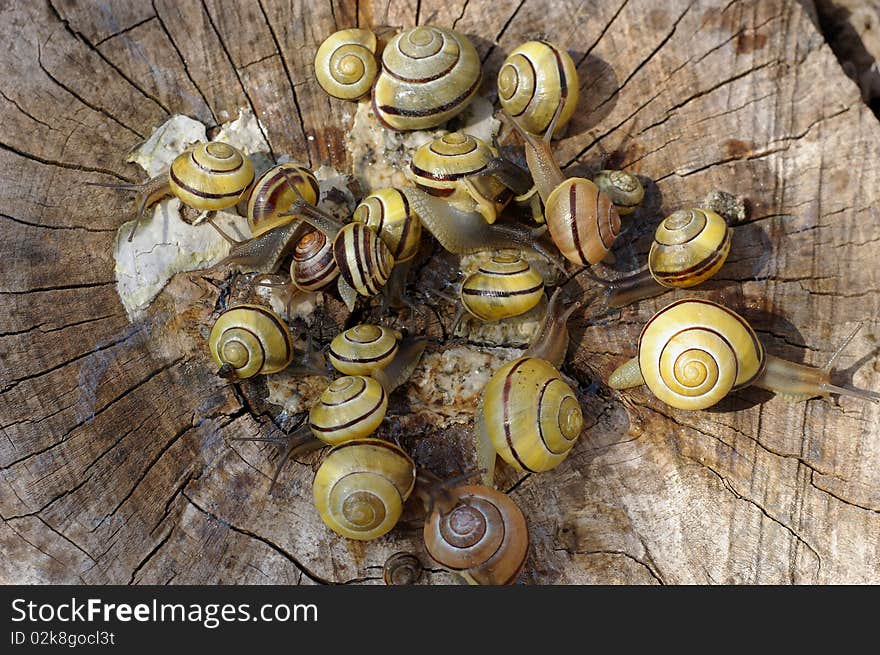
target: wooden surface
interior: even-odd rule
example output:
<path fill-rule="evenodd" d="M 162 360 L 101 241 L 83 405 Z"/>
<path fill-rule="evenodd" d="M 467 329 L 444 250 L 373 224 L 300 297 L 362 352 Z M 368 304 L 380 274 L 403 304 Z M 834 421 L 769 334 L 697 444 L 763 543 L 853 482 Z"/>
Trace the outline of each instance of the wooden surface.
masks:
<path fill-rule="evenodd" d="M 213 126 L 249 106 L 259 115 L 274 154 L 346 169 L 344 103 L 327 99 L 312 78 L 310 64 L 317 42 L 337 28 L 368 24 L 382 11 L 368 2 L 322 5 L 309 2 L 82 2 L 5 3 L 0 13 L 0 206 L 2 277 L 0 281 L 0 581 L 26 583 L 274 583 L 375 582 L 388 554 L 409 549 L 422 556 L 419 507 L 410 502 L 404 522 L 386 538 L 366 544 L 347 542 L 324 529 L 309 502 L 315 457 L 288 464 L 275 497 L 266 494 L 278 449 L 228 440 L 275 432 L 271 410 L 254 404 L 248 393 L 213 376 L 198 323 L 214 309 L 218 288 L 199 274 L 176 276 L 140 323 L 130 324 L 116 294 L 112 242 L 131 199 L 82 183 L 140 180 L 140 170 L 124 163 L 126 153 L 172 113 L 185 113 Z M 404 25 L 430 20 L 471 35 L 485 63 L 486 94 L 504 54 L 527 38 L 545 35 L 572 52 L 581 74 L 581 106 L 557 152 L 572 173 L 602 161 L 650 179 L 647 203 L 616 250 L 619 271 L 639 267 L 658 218 L 719 188 L 746 198 L 749 217 L 736 227 L 731 258 L 717 278 L 694 294 L 725 301 L 752 321 L 770 353 L 821 366 L 859 320 L 866 324 L 841 360 L 836 382 L 880 390 L 880 216 L 876 213 L 880 128 L 803 6 L 797 2 L 657 2 L 636 0 L 546 2 L 393 0 L 389 23 Z M 517 478 L 502 470 L 529 523 L 534 548 L 522 579 L 528 583 L 880 583 L 880 407 L 851 399 L 790 404 L 757 389 L 740 390 L 711 412 L 670 411 L 641 388 L 619 397 L 597 382 L 583 401 L 589 428 L 569 459 L 553 472 Z M 574 325 L 568 371 L 586 385 L 601 380 L 633 352 L 639 329 L 651 314 L 680 293 L 644 303 L 599 326 Z M 448 472 L 442 441 L 429 433 L 407 441 L 420 463 Z M 431 572 L 425 582 L 450 582 L 447 573 Z"/>

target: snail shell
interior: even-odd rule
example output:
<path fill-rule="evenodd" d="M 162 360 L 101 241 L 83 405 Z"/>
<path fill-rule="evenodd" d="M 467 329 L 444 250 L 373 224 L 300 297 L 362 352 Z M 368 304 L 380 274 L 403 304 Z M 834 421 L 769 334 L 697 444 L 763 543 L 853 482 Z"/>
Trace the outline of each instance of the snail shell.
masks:
<path fill-rule="evenodd" d="M 754 331 L 744 319 L 732 310 L 709 301 L 691 299 L 674 302 L 656 314 L 643 328 L 639 341 L 638 364 L 646 384 L 655 396 L 672 407 L 690 410 L 704 409 L 717 403 L 731 390 L 748 385 L 761 374 L 765 365 L 764 351 Z"/>
<path fill-rule="evenodd" d="M 376 54 L 378 43 L 376 35 L 368 30 L 354 28 L 335 32 L 322 42 L 317 51 L 314 62 L 316 78 L 323 89 L 331 96 L 345 100 L 357 100 L 369 94 L 378 72 Z"/>
<path fill-rule="evenodd" d="M 723 265 L 730 251 L 732 232 L 723 218 L 713 211 L 702 209 L 677 210 L 658 225 L 648 258 L 649 270 L 653 278 L 662 286 L 684 288 L 696 285 L 712 277 Z"/>
<path fill-rule="evenodd" d="M 381 384 L 372 378 L 358 375 L 341 377 L 331 383 L 312 407 L 309 414 L 309 423 L 314 436 L 331 445 L 337 445 L 347 441 L 369 436 L 378 428 L 385 416 L 388 402 L 387 394 Z"/>
<path fill-rule="evenodd" d="M 373 90 L 373 107 L 376 115 L 387 127 L 397 130 L 416 130 L 438 126 L 462 111 L 476 94 L 481 80 L 481 66 L 478 54 L 468 39 L 454 30 L 433 26 L 419 26 L 399 33 L 390 40 L 382 53 L 382 67 Z"/>
<path fill-rule="evenodd" d="M 539 136 L 547 131 L 562 97 L 564 104 L 555 129 L 557 135 L 574 114 L 578 100 L 579 90 L 578 75 L 574 63 L 568 53 L 554 45 L 543 41 L 530 41 L 514 49 L 503 63 L 497 76 L 497 86 L 500 104 L 526 131 Z"/>
<path fill-rule="evenodd" d="M 583 429 L 583 417 L 580 405 L 572 389 L 560 376 L 556 368 L 546 361 L 536 357 L 523 357 L 508 363 L 494 374 L 484 389 L 482 401 L 483 425 L 494 448 L 505 461 L 518 469 L 533 472 L 547 471 L 555 467 L 567 457 Z"/>
<path fill-rule="evenodd" d="M 340 535 L 352 539 L 365 540 L 380 537 L 392 529 L 399 519 L 404 503 L 415 486 L 416 471 L 414 462 L 400 447 L 378 439 L 362 439 L 345 443 L 331 450 L 316 473 L 313 485 L 314 502 L 318 512 L 325 524 Z"/>
<path fill-rule="evenodd" d="M 574 263 L 582 265 L 594 264 L 602 260 L 607 254 L 620 230 L 620 219 L 611 199 L 592 182 L 583 178 L 568 178 L 556 187 L 549 196 L 545 204 L 545 219 L 553 241 L 563 256 Z"/>
<path fill-rule="evenodd" d="M 627 215 L 633 213 L 644 198 L 644 188 L 639 179 L 635 176 L 620 170 L 602 170 L 593 177 L 593 181 L 611 200 L 620 216 Z"/>
<path fill-rule="evenodd" d="M 462 132 L 454 132 L 439 137 L 419 147 L 413 155 L 408 174 L 414 183 L 432 195 L 445 198 L 449 203 L 467 203 L 462 206 L 468 210 L 477 202 L 477 208 L 489 224 L 494 222 L 497 216 L 512 196 L 511 192 L 493 176 L 471 177 L 485 169 L 488 163 L 498 155 L 497 150 L 478 138 Z M 471 183 L 470 189 L 463 181 L 467 179 Z M 480 195 L 476 198 L 471 188 Z"/>
<path fill-rule="evenodd" d="M 240 305 L 224 311 L 213 325 L 209 338 L 209 344 L 213 357 L 219 366 L 230 365 L 238 378 L 248 378 L 258 374 L 268 374 L 282 370 L 290 364 L 294 353 L 292 335 L 286 323 L 274 312 L 266 307 L 255 305 Z"/>
<path fill-rule="evenodd" d="M 377 294 L 389 279 L 395 260 L 389 249 L 372 229 L 359 222 L 345 224 L 333 241 L 334 256 L 342 277 L 358 294 L 369 297 Z"/>
<path fill-rule="evenodd" d="M 340 272 L 333 253 L 333 243 L 320 230 L 313 230 L 306 233 L 299 241 L 295 247 L 291 263 L 290 272 L 291 279 L 296 287 L 304 291 L 312 292 L 322 289 L 338 277 Z"/>
<path fill-rule="evenodd" d="M 421 576 L 423 571 L 423 567 L 419 559 L 414 554 L 406 552 L 397 552 L 390 556 L 386 561 L 383 568 L 383 579 L 386 585 L 406 585 L 415 584 Z"/>
<path fill-rule="evenodd" d="M 461 573 L 471 583 L 497 585 L 514 583 L 525 566 L 529 544 L 527 524 L 521 510 L 506 494 L 484 486 L 468 485 L 450 490 L 458 501 L 450 511 L 443 513 L 437 505 L 427 519 L 424 528 L 424 542 L 429 555 L 444 568 Z"/>
<path fill-rule="evenodd" d="M 347 375 L 371 375 L 375 370 L 384 368 L 393 360 L 399 348 L 399 342 L 402 336 L 398 331 L 381 326 L 366 324 L 359 324 L 337 335 L 331 342 L 328 354 L 331 365 L 337 370 Z"/>
<path fill-rule="evenodd" d="M 397 189 L 389 187 L 377 190 L 364 198 L 354 210 L 352 220 L 366 225 L 374 230 L 389 249 L 396 263 L 402 263 L 414 257 L 419 248 L 422 229 L 421 223 L 405 196 Z"/>
<path fill-rule="evenodd" d="M 184 204 L 200 210 L 210 211 L 223 209 L 237 204 L 250 188 L 254 181 L 255 172 L 251 160 L 238 149 L 223 142 L 199 143 L 187 149 L 173 160 L 170 170 L 169 180 L 172 193 Z"/>
<path fill-rule="evenodd" d="M 288 223 L 292 220 L 292 216 L 279 216 L 289 209 L 292 203 L 300 197 L 289 185 L 293 184 L 305 200 L 312 205 L 316 204 L 319 196 L 319 188 L 317 180 L 308 168 L 294 163 L 284 163 L 268 169 L 254 184 L 249 197 L 247 207 L 248 222 L 253 236 L 258 236 L 274 228 Z"/>
<path fill-rule="evenodd" d="M 470 314 L 484 321 L 495 321 L 523 314 L 537 305 L 543 296 L 544 288 L 543 278 L 528 263 L 517 255 L 502 253 L 494 255 L 475 272 L 467 277 L 462 284 L 460 296 L 463 305 Z"/>

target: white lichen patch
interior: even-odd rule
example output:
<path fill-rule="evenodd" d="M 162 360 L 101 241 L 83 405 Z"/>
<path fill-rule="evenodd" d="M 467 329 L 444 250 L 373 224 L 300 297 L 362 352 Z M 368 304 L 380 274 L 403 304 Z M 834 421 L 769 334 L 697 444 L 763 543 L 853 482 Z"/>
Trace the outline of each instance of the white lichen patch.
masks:
<path fill-rule="evenodd" d="M 139 226 L 131 243 L 127 240 L 133 225 L 132 221 L 124 222 L 117 233 L 114 251 L 118 293 L 131 321 L 139 318 L 170 278 L 177 273 L 205 268 L 218 262 L 229 253 L 230 245 L 209 225 L 190 225 L 180 218 L 180 202 L 175 198 L 168 198 L 156 204 Z M 166 171 L 175 157 L 191 144 L 207 140 L 205 125 L 186 116 L 176 115 L 154 130 L 150 138 L 133 152 L 128 159 L 143 168 L 147 176 L 152 177 Z M 222 127 L 218 137 L 238 147 L 255 159 L 268 149 L 256 119 L 251 112 L 242 111 L 236 120 Z M 237 240 L 249 237 L 250 233 L 245 219 L 231 212 L 219 212 L 215 221 Z"/>

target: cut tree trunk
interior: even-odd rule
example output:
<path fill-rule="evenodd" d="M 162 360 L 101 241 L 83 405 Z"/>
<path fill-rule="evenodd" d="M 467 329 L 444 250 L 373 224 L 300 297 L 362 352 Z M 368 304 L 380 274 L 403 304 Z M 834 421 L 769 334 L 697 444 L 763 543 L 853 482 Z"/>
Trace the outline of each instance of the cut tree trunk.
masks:
<path fill-rule="evenodd" d="M 0 545 L 0 581 L 7 583 L 270 583 L 377 582 L 387 555 L 405 549 L 428 561 L 420 542 L 422 510 L 410 502 L 403 522 L 385 538 L 369 543 L 348 542 L 325 529 L 311 505 L 311 481 L 319 454 L 286 465 L 274 496 L 266 492 L 278 455 L 276 447 L 229 440 L 277 433 L 271 409 L 254 403 L 246 385 L 230 385 L 214 376 L 202 329 L 219 296 L 209 276 L 182 273 L 172 280 L 141 321 L 130 323 L 117 295 L 112 251 L 120 217 L 130 210 L 130 199 L 83 183 L 140 180 L 142 172 L 125 162 L 126 153 L 172 114 L 183 113 L 215 126 L 249 107 L 259 116 L 274 155 L 350 170 L 345 140 L 352 106 L 328 98 L 315 83 L 310 66 L 316 45 L 335 29 L 378 22 L 383 2 L 167 2 L 51 0 L 3 5 L 0 79 L 0 192 L 4 273 L 0 286 Z M 745 199 L 748 215 L 734 226 L 733 253 L 717 278 L 687 294 L 723 301 L 751 321 L 769 352 L 820 367 L 860 320 L 865 324 L 838 364 L 835 382 L 880 390 L 880 217 L 875 209 L 880 191 L 880 126 L 799 2 L 610 0 L 604 1 L 393 0 L 388 21 L 395 26 L 427 22 L 454 27 L 472 38 L 484 60 L 485 95 L 506 52 L 527 39 L 545 36 L 572 53 L 582 78 L 579 111 L 555 151 L 571 175 L 603 163 L 649 179 L 647 201 L 615 249 L 618 271 L 640 267 L 659 217 L 699 203 L 709 190 L 722 189 Z M 520 476 L 505 468 L 499 476 L 528 519 L 533 547 L 522 580 L 530 583 L 879 583 L 880 566 L 880 406 L 853 399 L 791 403 L 756 389 L 740 390 L 711 411 L 687 412 L 667 408 L 643 388 L 619 394 L 600 384 L 634 349 L 641 327 L 652 314 L 684 291 L 633 306 L 598 325 L 575 319 L 567 371 L 585 385 L 586 432 L 567 461 L 550 473 Z M 404 439 L 418 461 L 442 474 L 460 470 L 435 434 Z M 423 582 L 450 582 L 454 578 L 433 566 Z"/>

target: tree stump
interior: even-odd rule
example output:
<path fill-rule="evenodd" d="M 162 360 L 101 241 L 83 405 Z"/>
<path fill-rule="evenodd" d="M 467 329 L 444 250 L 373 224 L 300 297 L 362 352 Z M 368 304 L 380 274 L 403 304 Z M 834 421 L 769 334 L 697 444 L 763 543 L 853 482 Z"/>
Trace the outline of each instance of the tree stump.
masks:
<path fill-rule="evenodd" d="M 642 388 L 618 395 L 601 383 L 633 350 L 644 321 L 671 300 L 691 295 L 725 302 L 750 320 L 770 353 L 820 367 L 859 321 L 865 325 L 842 358 L 835 382 L 880 390 L 880 216 L 876 213 L 880 128 L 813 22 L 811 3 L 741 1 L 492 1 L 393 0 L 388 18 L 391 25 L 435 24 L 453 27 L 471 37 L 484 61 L 483 94 L 493 94 L 495 74 L 506 53 L 526 39 L 545 36 L 572 53 L 581 77 L 580 109 L 555 150 L 570 174 L 602 165 L 625 169 L 649 180 L 647 201 L 614 249 L 619 272 L 640 267 L 658 219 L 676 209 L 699 204 L 709 190 L 722 189 L 744 198 L 749 212 L 735 226 L 731 258 L 716 278 L 696 289 L 642 302 L 603 322 L 574 321 L 568 371 L 591 386 L 584 405 L 588 428 L 568 460 L 550 473 L 516 476 L 508 468 L 506 488 L 528 517 L 533 550 L 521 581 L 529 583 L 879 583 L 880 571 L 880 407 L 854 399 L 792 403 L 757 389 L 742 389 L 710 411 L 686 412 L 668 408 Z M 176 275 L 140 322 L 130 323 L 116 293 L 112 245 L 131 199 L 83 183 L 136 181 L 142 176 L 124 155 L 172 114 L 183 113 L 215 126 L 248 107 L 260 118 L 273 154 L 347 170 L 351 106 L 326 97 L 313 78 L 311 64 L 316 45 L 333 30 L 379 22 L 383 2 L 168 2 L 164 1 L 6 3 L 2 15 L 0 163 L 4 273 L 0 288 L 0 518 L 0 581 L 7 583 L 380 583 L 382 563 L 397 550 L 416 552 L 425 563 L 419 507 L 408 505 L 404 521 L 386 537 L 366 544 L 347 541 L 326 530 L 311 505 L 311 481 L 318 457 L 288 463 L 273 497 L 266 490 L 279 453 L 270 446 L 229 441 L 276 431 L 271 416 L 238 388 L 214 376 L 203 334 L 195 327 L 215 306 L 218 289 L 199 273 Z M 411 438 L 417 461 L 442 460 L 442 444 Z M 422 582 L 452 582 L 452 576 L 432 567 Z"/>

